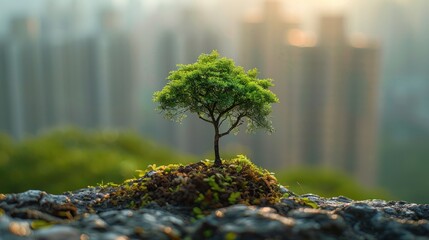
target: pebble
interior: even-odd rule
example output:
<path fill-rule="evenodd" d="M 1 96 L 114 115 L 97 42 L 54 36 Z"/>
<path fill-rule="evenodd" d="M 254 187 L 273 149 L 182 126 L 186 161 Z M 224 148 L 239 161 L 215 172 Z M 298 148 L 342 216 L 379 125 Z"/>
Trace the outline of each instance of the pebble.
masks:
<path fill-rule="evenodd" d="M 31 234 L 31 231 L 28 222 L 21 222 L 23 221 L 18 222 L 12 221 L 14 222 L 10 222 L 8 226 L 9 233 L 10 233 L 17 236 L 27 236 Z"/>
<path fill-rule="evenodd" d="M 69 226 L 55 226 L 48 228 L 39 230 L 34 232 L 33 236 L 32 234 L 33 239 L 38 240 L 79 240 L 81 235 L 82 235 L 79 230 Z"/>

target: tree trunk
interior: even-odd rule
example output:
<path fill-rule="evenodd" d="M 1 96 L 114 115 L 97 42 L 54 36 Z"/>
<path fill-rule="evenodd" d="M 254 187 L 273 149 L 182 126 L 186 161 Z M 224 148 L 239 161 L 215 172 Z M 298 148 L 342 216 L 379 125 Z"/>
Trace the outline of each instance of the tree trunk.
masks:
<path fill-rule="evenodd" d="M 217 166 L 221 166 L 222 164 L 220 157 L 219 150 L 219 139 L 220 137 L 218 132 L 215 133 L 214 142 L 215 159 L 214 165 Z"/>

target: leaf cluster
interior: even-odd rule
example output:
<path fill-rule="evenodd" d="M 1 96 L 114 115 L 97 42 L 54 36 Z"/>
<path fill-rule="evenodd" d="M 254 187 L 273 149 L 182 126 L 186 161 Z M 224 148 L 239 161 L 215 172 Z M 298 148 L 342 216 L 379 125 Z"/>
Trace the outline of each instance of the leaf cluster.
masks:
<path fill-rule="evenodd" d="M 233 60 L 225 57 L 220 57 L 217 51 L 214 51 L 210 54 L 201 54 L 196 63 L 184 65 L 179 65 L 177 70 L 170 72 L 167 85 L 160 91 L 154 93 L 154 101 L 159 103 L 158 109 L 163 112 L 166 118 L 179 121 L 186 117 L 185 112 L 195 113 L 200 119 L 218 126 L 225 122 L 229 122 L 229 126 L 224 135 L 243 123 L 246 118 L 249 132 L 259 127 L 272 132 L 271 122 L 269 116 L 271 109 L 271 104 L 278 102 L 277 96 L 268 89 L 273 85 L 271 79 L 257 79 L 258 71 L 253 69 L 246 72 L 242 67 L 236 66 Z"/>

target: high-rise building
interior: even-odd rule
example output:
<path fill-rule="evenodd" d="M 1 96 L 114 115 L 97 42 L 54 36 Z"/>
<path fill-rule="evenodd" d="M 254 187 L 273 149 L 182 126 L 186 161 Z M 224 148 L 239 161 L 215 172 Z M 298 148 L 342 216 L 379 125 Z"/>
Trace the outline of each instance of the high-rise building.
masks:
<path fill-rule="evenodd" d="M 45 85 L 45 94 L 44 99 L 46 106 L 46 121 L 49 126 L 53 126 L 67 123 L 67 119 L 66 114 L 67 110 L 64 96 L 66 91 L 64 70 L 65 66 L 64 59 L 64 48 L 63 43 L 51 39 L 41 44 L 42 60 L 43 81 Z"/>
<path fill-rule="evenodd" d="M 29 134 L 34 134 L 49 127 L 69 125 L 86 128 L 128 128 L 137 129 L 138 123 L 138 90 L 136 86 L 136 53 L 129 31 L 124 30 L 120 24 L 121 13 L 111 8 L 104 9 L 97 20 L 100 24 L 97 32 L 90 34 L 86 33 L 79 19 L 83 16 L 80 5 L 83 1 L 73 1 L 73 8 L 65 14 L 59 14 L 64 6 L 53 3 L 46 10 L 45 14 L 40 20 L 30 17 L 16 17 L 11 20 L 9 35 L 0 40 L 0 91 L 1 95 L 0 112 L 0 130 L 18 138 L 22 138 Z"/>
<path fill-rule="evenodd" d="M 181 63 L 194 63 L 200 54 L 205 53 L 209 53 L 213 50 L 218 49 L 218 40 L 216 35 L 212 32 L 211 27 L 199 13 L 196 8 L 185 8 L 181 14 L 181 25 L 185 26 L 181 34 L 178 34 L 180 41 L 182 51 L 181 56 Z M 198 117 L 193 114 L 188 114 L 188 118 L 184 121 L 183 125 L 178 127 L 184 128 L 180 130 L 178 143 L 186 143 L 183 150 L 199 154 L 207 154 L 208 152 L 212 152 L 212 145 L 214 137 L 214 131 L 211 125 L 206 122 L 201 121 Z"/>
<path fill-rule="evenodd" d="M 378 63 L 379 53 L 377 45 L 359 39 L 351 44 L 345 31 L 345 19 L 341 16 L 324 16 L 320 18 L 320 27 L 318 43 L 312 35 L 301 31 L 296 23 L 284 22 L 277 12 L 279 1 L 266 1 L 264 16 L 247 20 L 243 23 L 241 60 L 247 68 L 256 67 L 261 68 L 263 76 L 274 78 L 276 86 L 272 89 L 279 97 L 281 103 L 273 110 L 273 122 L 278 134 L 269 137 L 253 140 L 254 148 L 259 152 L 255 158 L 262 158 L 261 164 L 266 164 L 262 161 L 268 157 L 275 162 L 269 167 L 288 166 L 301 164 L 341 169 L 355 175 L 363 183 L 370 185 L 374 183 L 376 171 L 376 154 L 378 99 Z"/>
<path fill-rule="evenodd" d="M 284 125 L 279 126 L 285 128 L 286 135 L 283 137 L 288 139 L 285 144 L 288 150 L 283 159 L 289 165 L 296 165 L 301 164 L 312 165 L 316 165 L 321 158 L 321 117 L 323 110 L 320 106 L 323 98 L 323 91 L 324 83 L 320 76 L 323 69 L 320 49 L 315 48 L 315 40 L 308 34 L 296 28 L 289 30 L 286 36 L 286 40 L 288 45 L 288 60 L 285 65 L 285 74 L 286 88 L 282 90 L 286 93 L 282 104 L 285 104 L 287 114 Z"/>
<path fill-rule="evenodd" d="M 11 90 L 10 92 L 11 85 L 10 81 L 7 79 L 8 75 L 6 70 L 8 66 L 7 47 L 6 41 L 2 39 L 0 41 L 0 129 L 4 131 L 11 132 L 12 130 L 12 120 L 10 116 L 12 115 L 12 108 L 11 110 L 12 105 L 11 100 L 12 102 Z"/>
<path fill-rule="evenodd" d="M 155 90 L 160 91 L 167 83 L 166 79 L 170 71 L 177 70 L 176 63 L 187 64 L 194 63 L 201 53 L 209 53 L 219 47 L 217 35 L 212 31 L 212 27 L 206 22 L 204 17 L 193 7 L 186 7 L 177 12 L 177 10 L 170 12 L 168 8 L 163 10 L 161 14 L 156 17 L 165 18 L 161 28 L 153 34 L 157 42 L 152 43 L 153 49 L 149 49 L 154 60 L 152 68 L 155 74 L 147 77 L 149 84 L 153 85 L 149 88 L 145 88 L 146 94 L 151 96 Z M 164 143 L 169 144 L 179 150 L 202 155 L 212 151 L 213 132 L 211 126 L 207 123 L 202 121 L 192 113 L 188 113 L 186 118 L 180 125 L 176 123 L 170 122 L 159 115 L 153 117 L 156 121 L 151 129 L 147 130 L 156 139 Z M 158 114 L 153 111 L 154 106 L 149 110 L 151 114 Z M 152 89 L 152 91 L 147 91 L 147 89 Z M 173 18 L 165 17 L 169 16 Z"/>
<path fill-rule="evenodd" d="M 320 43 L 318 47 L 320 49 L 323 66 L 321 76 L 324 81 L 324 97 L 322 103 L 323 114 L 322 119 L 322 161 L 325 166 L 341 168 L 353 173 L 365 184 L 375 183 L 376 153 L 378 102 L 379 80 L 378 75 L 379 67 L 378 62 L 379 56 L 378 47 L 374 44 L 359 40 L 352 45 L 347 40 L 345 29 L 345 21 L 343 17 L 335 16 L 326 16 L 321 18 L 320 25 Z"/>
<path fill-rule="evenodd" d="M 121 29 L 120 25 L 121 17 L 120 13 L 113 9 L 105 9 L 100 15 L 101 31 L 90 40 L 93 57 L 94 69 L 95 89 L 96 99 L 94 99 L 97 103 L 97 111 L 99 118 L 99 126 L 105 127 L 126 128 L 137 126 L 136 115 L 136 91 L 135 86 L 136 82 L 135 75 L 136 72 L 135 67 L 136 61 L 134 61 L 135 57 L 133 50 L 133 45 L 129 33 Z"/>
<path fill-rule="evenodd" d="M 170 72 L 176 68 L 176 64 L 180 62 L 180 43 L 177 36 L 178 31 L 177 26 L 178 22 L 174 21 L 179 17 L 177 11 L 170 6 L 165 5 L 157 11 L 157 14 L 147 16 L 146 22 L 145 20 L 137 31 L 141 34 L 138 41 L 141 41 L 141 54 L 138 60 L 140 64 L 140 79 L 141 83 L 140 96 L 142 119 L 142 133 L 154 140 L 163 144 L 167 144 L 175 148 L 184 150 L 185 141 L 179 137 L 179 132 L 181 128 L 175 123 L 166 119 L 155 110 L 157 105 L 152 100 L 153 93 L 162 89 L 167 82 L 166 78 Z M 158 27 L 153 27 L 154 22 L 158 23 Z"/>
<path fill-rule="evenodd" d="M 46 116 L 48 126 L 76 125 L 82 127 L 96 127 L 95 108 L 91 102 L 90 97 L 95 89 L 91 88 L 91 84 L 94 80 L 90 70 L 92 68 L 90 55 L 91 49 L 87 37 L 82 36 L 82 15 L 79 7 L 80 1 L 74 1 L 72 7 L 66 10 L 62 8 L 58 2 L 50 1 L 41 20 L 41 28 L 42 32 L 40 41 L 42 49 L 43 80 L 45 84 L 45 94 Z"/>
<path fill-rule="evenodd" d="M 273 91 L 279 97 L 281 104 L 274 104 L 273 113 L 273 124 L 276 131 L 268 137 L 265 133 L 258 132 L 251 136 L 241 136 L 250 145 L 258 146 L 257 151 L 253 151 L 252 155 L 253 161 L 262 164 L 268 165 L 268 167 L 278 167 L 282 165 L 282 158 L 288 151 L 287 147 L 291 144 L 282 145 L 290 138 L 283 138 L 286 135 L 285 128 L 281 127 L 284 124 L 287 113 L 287 102 L 284 101 L 285 97 L 286 80 L 284 75 L 285 67 L 285 62 L 288 62 L 287 55 L 288 49 L 284 42 L 284 36 L 289 28 L 295 24 L 286 20 L 280 11 L 282 2 L 271 0 L 265 2 L 265 6 L 262 14 L 256 13 L 246 16 L 242 24 L 241 46 L 239 63 L 247 69 L 258 68 L 261 78 L 271 78 L 275 80 Z M 268 157 L 270 161 L 265 160 Z"/>
<path fill-rule="evenodd" d="M 42 79 L 40 46 L 38 40 L 39 28 L 39 24 L 36 19 L 28 17 L 15 17 L 10 21 L 9 37 L 3 41 L 1 47 L 2 77 L 0 81 L 4 87 L 1 91 L 5 102 L 1 104 L 2 123 L 4 129 L 18 138 L 22 138 L 27 134 L 34 134 L 45 125 L 45 118 L 43 101 L 44 91 L 44 87 Z"/>

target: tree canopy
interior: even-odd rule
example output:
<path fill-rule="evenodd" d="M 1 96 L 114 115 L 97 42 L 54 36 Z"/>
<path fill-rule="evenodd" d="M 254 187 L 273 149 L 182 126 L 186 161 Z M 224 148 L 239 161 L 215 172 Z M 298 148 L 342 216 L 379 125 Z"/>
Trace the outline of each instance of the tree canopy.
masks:
<path fill-rule="evenodd" d="M 219 138 L 225 136 L 234 130 L 238 132 L 240 125 L 247 121 L 247 130 L 250 132 L 258 128 L 272 132 L 273 128 L 270 118 L 271 108 L 271 104 L 278 102 L 277 96 L 268 89 L 273 85 L 271 79 L 257 79 L 258 73 L 257 69 L 253 69 L 246 71 L 241 67 L 236 65 L 232 59 L 221 57 L 217 51 L 213 51 L 209 54 L 201 54 L 196 62 L 192 64 L 179 64 L 177 70 L 171 71 L 168 77 L 169 82 L 162 90 L 154 93 L 154 101 L 160 103 L 158 108 L 168 119 L 180 121 L 185 117 L 187 112 L 195 113 L 200 119 L 213 125 L 215 132 L 215 153 L 216 157 L 215 162 L 218 166 L 221 164 L 219 153 L 218 144 Z M 226 128 L 220 128 L 225 123 Z"/>

